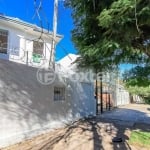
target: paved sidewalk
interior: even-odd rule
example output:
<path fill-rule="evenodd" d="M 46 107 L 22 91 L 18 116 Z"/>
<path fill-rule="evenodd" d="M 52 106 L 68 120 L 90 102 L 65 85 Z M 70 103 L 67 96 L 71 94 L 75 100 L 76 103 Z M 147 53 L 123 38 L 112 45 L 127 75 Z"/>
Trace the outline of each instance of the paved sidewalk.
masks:
<path fill-rule="evenodd" d="M 123 106 L 122 106 L 113 110 L 108 112 L 104 112 L 103 114 L 99 116 L 101 118 L 117 120 L 124 121 L 132 124 L 137 123 L 143 123 L 150 124 L 150 105 L 140 104 L 131 104 Z"/>

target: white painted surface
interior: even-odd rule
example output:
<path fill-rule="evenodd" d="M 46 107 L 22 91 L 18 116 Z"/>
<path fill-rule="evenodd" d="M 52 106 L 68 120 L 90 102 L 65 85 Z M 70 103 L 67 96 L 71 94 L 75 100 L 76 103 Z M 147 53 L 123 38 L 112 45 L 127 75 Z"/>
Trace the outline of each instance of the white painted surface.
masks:
<path fill-rule="evenodd" d="M 75 67 L 76 65 L 76 63 L 74 63 L 79 56 L 79 55 L 69 53 L 68 55 L 67 55 L 56 63 L 60 64 L 64 69 L 69 69 Z"/>
<path fill-rule="evenodd" d="M 6 146 L 23 140 L 23 139 L 31 137 L 66 124 L 67 122 L 72 121 L 85 116 L 91 115 L 95 115 L 95 111 L 96 107 L 95 105 L 95 101 L 93 97 L 93 85 L 89 83 L 81 83 L 73 82 L 66 78 L 66 79 L 62 78 L 62 81 L 57 80 L 54 84 L 47 86 L 41 84 L 37 81 L 36 77 L 36 73 L 37 69 L 32 67 L 29 67 L 25 65 L 12 62 L 4 60 L 0 60 L 0 121 L 0 147 Z M 66 97 L 65 101 L 53 101 L 53 91 L 55 85 L 60 86 L 64 86 L 66 89 Z"/>
<path fill-rule="evenodd" d="M 130 104 L 130 99 L 129 92 L 124 89 L 124 87 L 118 85 L 117 87 L 116 94 L 116 100 L 117 106 L 125 105 Z"/>

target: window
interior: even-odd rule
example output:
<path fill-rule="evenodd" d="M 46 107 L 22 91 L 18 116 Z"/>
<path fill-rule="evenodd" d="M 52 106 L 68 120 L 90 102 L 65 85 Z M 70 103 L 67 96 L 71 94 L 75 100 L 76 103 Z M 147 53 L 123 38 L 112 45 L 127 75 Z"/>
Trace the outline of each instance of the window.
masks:
<path fill-rule="evenodd" d="M 0 29 L 0 53 L 2 53 L 7 54 L 7 50 L 8 40 L 8 31 Z"/>
<path fill-rule="evenodd" d="M 33 62 L 38 63 L 42 62 L 41 61 L 41 60 L 43 53 L 44 46 L 43 42 L 35 41 L 33 43 Z"/>
<path fill-rule="evenodd" d="M 54 87 L 54 101 L 60 101 L 65 100 L 65 88 L 63 87 Z"/>
<path fill-rule="evenodd" d="M 43 42 L 35 41 L 33 43 L 33 52 L 34 54 L 38 54 L 43 55 L 43 52 L 44 46 Z"/>

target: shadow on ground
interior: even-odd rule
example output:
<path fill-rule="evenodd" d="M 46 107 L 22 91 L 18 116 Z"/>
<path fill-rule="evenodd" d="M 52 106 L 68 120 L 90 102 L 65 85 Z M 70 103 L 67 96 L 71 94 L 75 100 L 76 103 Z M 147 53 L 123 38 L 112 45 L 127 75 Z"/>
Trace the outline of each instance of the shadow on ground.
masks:
<path fill-rule="evenodd" d="M 150 111 L 150 108 L 147 108 L 148 111 Z"/>
<path fill-rule="evenodd" d="M 116 120 L 125 121 L 132 124 L 137 123 L 141 123 L 150 124 L 150 114 L 149 109 L 150 111 L 150 105 L 138 104 L 132 104 L 124 106 L 123 106 L 115 109 L 115 110 L 103 113 L 100 117 L 103 118 L 107 119 L 111 119 L 112 121 L 112 119 Z"/>
<path fill-rule="evenodd" d="M 127 140 L 129 139 L 130 135 L 130 131 L 134 129 L 149 131 L 150 131 L 150 126 L 145 124 L 134 124 L 134 126 L 127 126 L 127 124 L 123 122 L 121 123 L 113 120 L 107 120 L 99 118 L 91 118 L 89 119 L 83 119 L 68 125 L 64 128 L 56 130 L 46 134 L 44 134 L 32 139 L 12 146 L 8 148 L 1 150 L 21 150 L 19 149 L 28 150 L 58 150 L 62 149 L 67 150 L 86 150 L 84 149 L 93 150 L 130 150 L 134 147 L 129 144 Z M 121 137 L 123 141 L 119 143 L 113 143 L 112 140 L 115 137 Z"/>

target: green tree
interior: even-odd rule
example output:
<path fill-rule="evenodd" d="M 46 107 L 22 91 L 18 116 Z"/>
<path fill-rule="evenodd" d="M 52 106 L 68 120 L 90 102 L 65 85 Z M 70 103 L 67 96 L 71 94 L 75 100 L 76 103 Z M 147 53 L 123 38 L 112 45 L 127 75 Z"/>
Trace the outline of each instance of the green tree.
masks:
<path fill-rule="evenodd" d="M 66 0 L 66 5 L 72 8 L 72 15 L 74 22 L 74 28 L 72 32 L 72 39 L 76 47 L 79 51 L 79 53 L 82 57 L 80 61 L 81 66 L 88 66 L 96 68 L 110 68 L 115 65 L 126 62 L 131 63 L 144 62 L 148 60 L 150 56 L 150 52 L 149 48 L 150 44 L 150 25 L 149 27 L 150 21 L 150 1 L 148 0 L 103 0 L 86 0 L 88 1 L 82 0 Z"/>
<path fill-rule="evenodd" d="M 148 0 L 120 0 L 113 2 L 110 7 L 103 10 L 98 17 L 99 21 L 99 26 L 105 29 L 104 35 L 107 39 L 109 41 L 111 40 L 119 45 L 119 49 L 120 47 L 125 52 L 129 50 L 129 52 L 143 53 L 150 57 L 150 1 Z M 124 53 L 127 54 L 129 54 L 128 53 Z"/>
<path fill-rule="evenodd" d="M 123 75 L 123 79 L 127 87 L 135 86 L 140 87 L 149 87 L 150 85 L 150 66 L 148 65 L 144 66 L 137 66 L 128 71 L 125 71 Z"/>
<path fill-rule="evenodd" d="M 101 11 L 112 3 L 112 0 L 106 0 L 105 2 L 97 0 L 97 1 L 90 0 L 86 1 L 82 0 L 76 0 L 72 1 L 70 0 L 66 0 L 66 5 L 72 8 L 72 15 L 74 22 L 74 28 L 72 32 L 72 39 L 75 44 L 76 48 L 79 50 L 79 53 L 81 56 L 80 60 L 79 58 L 80 66 L 84 67 L 86 66 L 94 68 L 101 68 L 101 69 L 105 67 L 106 69 L 106 65 L 109 67 L 111 67 L 111 53 L 108 58 L 107 56 L 108 56 L 104 50 L 102 53 L 103 48 L 102 50 L 101 48 L 101 54 L 99 53 L 100 49 L 100 44 L 102 45 L 101 41 L 102 39 L 101 37 L 102 29 L 103 28 L 99 27 L 99 22 L 97 18 L 97 17 Z M 106 59 L 108 61 L 110 61 L 110 63 L 106 63 Z"/>
<path fill-rule="evenodd" d="M 137 66 L 128 71 L 125 71 L 123 75 L 123 77 L 124 83 L 127 89 L 131 94 L 135 94 L 140 96 L 145 99 L 149 104 L 150 102 L 150 65 L 146 64 L 148 65 L 142 66 Z"/>

